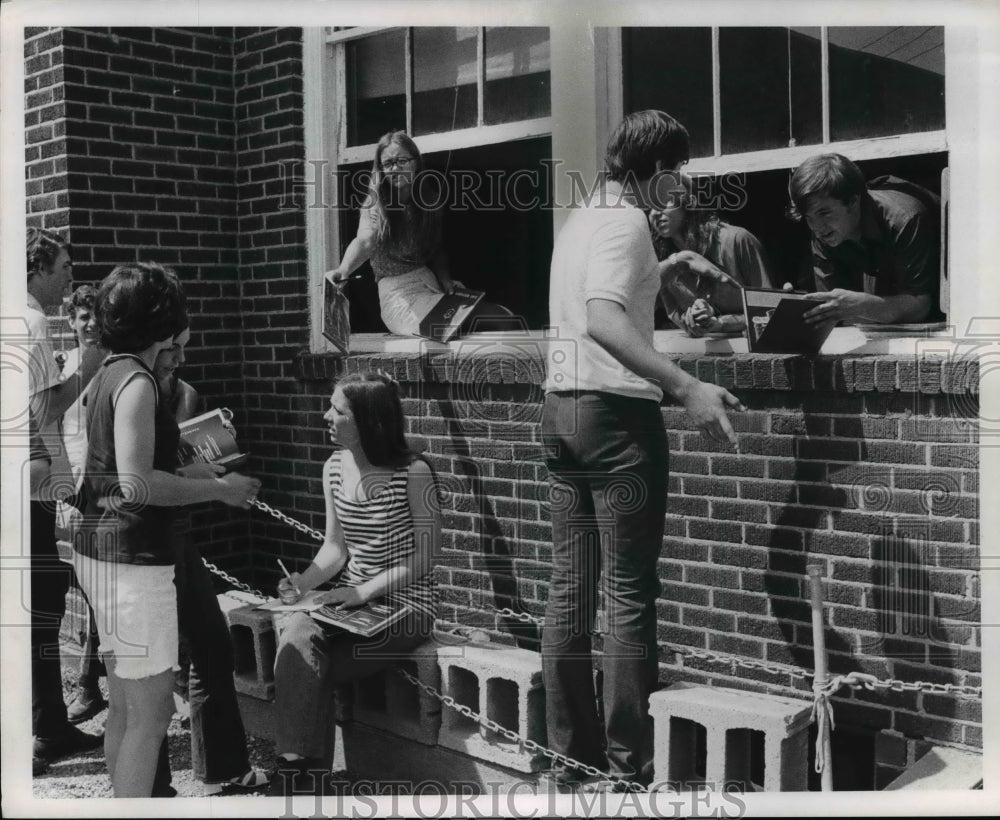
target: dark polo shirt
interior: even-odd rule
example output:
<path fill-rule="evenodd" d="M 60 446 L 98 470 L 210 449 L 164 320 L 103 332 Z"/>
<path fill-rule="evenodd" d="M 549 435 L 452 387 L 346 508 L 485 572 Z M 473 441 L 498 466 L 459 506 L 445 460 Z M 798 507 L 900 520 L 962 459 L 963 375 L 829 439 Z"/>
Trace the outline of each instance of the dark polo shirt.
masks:
<path fill-rule="evenodd" d="M 848 240 L 835 247 L 826 246 L 813 236 L 812 246 L 816 290 L 823 291 L 841 288 L 881 296 L 906 294 L 931 296 L 932 306 L 928 321 L 939 319 L 940 239 L 940 199 L 933 193 L 917 185 L 895 177 L 887 176 L 870 180 L 868 193 L 861 200 L 861 241 Z"/>

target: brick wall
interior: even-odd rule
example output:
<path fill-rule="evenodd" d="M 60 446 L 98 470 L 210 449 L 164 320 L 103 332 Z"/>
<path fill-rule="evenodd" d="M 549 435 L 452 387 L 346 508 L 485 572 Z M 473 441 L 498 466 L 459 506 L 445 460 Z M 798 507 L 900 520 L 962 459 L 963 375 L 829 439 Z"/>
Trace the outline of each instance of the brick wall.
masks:
<path fill-rule="evenodd" d="M 186 374 L 211 404 L 230 405 L 251 458 L 249 470 L 265 482 L 261 497 L 319 530 L 324 524 L 319 472 L 330 449 L 322 420 L 331 378 L 342 369 L 386 368 L 402 383 L 411 434 L 425 440 L 446 492 L 444 554 L 439 570 L 445 623 L 482 626 L 498 640 L 537 649 L 537 629 L 513 617 L 494 618 L 499 607 L 541 616 L 547 591 L 551 544 L 544 469 L 538 439 L 542 365 L 537 357 L 486 356 L 477 362 L 444 356 L 352 357 L 347 362 L 309 354 L 303 213 L 285 208 L 279 162 L 303 158 L 300 30 L 291 29 L 63 29 L 26 32 L 28 221 L 66 230 L 75 246 L 78 280 L 97 280 L 118 262 L 151 257 L 175 265 L 187 285 L 196 321 Z M 682 358 L 689 372 L 734 389 L 749 407 L 738 419 L 739 455 L 701 438 L 674 406 L 662 410 L 671 445 L 671 493 L 660 571 L 661 677 L 804 694 L 809 682 L 781 671 L 753 669 L 686 656 L 691 649 L 810 669 L 812 635 L 804 572 L 810 561 L 822 564 L 832 670 L 946 684 L 979 685 L 977 374 L 960 363 L 921 366 L 893 357 L 805 360 L 792 356 Z M 913 760 L 926 741 L 982 747 L 980 703 L 931 693 L 844 690 L 834 699 L 838 727 L 870 735 L 881 782 Z M 266 589 L 277 580 L 276 554 L 304 564 L 317 548 L 312 538 L 262 514 L 232 514 L 216 506 L 194 517 L 203 549 L 236 574 Z"/>
<path fill-rule="evenodd" d="M 795 357 L 751 356 L 680 359 L 684 369 L 734 390 L 748 408 L 736 418 L 739 454 L 695 432 L 681 408 L 664 404 L 662 412 L 671 447 L 670 499 L 659 571 L 663 590 L 658 606 L 662 681 L 687 680 L 785 694 L 810 692 L 811 680 L 791 675 L 784 667 L 814 668 L 807 564 L 821 564 L 831 673 L 865 672 L 886 679 L 980 686 L 977 375 L 961 362 L 918 370 L 911 360 L 888 357 L 807 361 Z M 542 615 L 552 547 L 544 469 L 539 442 L 541 361 L 488 358 L 475 363 L 440 354 L 429 358 L 357 356 L 342 362 L 314 355 L 301 359 L 303 380 L 314 395 L 308 426 L 319 432 L 331 377 L 341 370 L 385 368 L 402 383 L 411 434 L 425 442 L 446 491 L 443 562 L 438 571 L 445 622 L 483 627 L 500 641 L 538 648 L 536 627 L 507 616 L 495 624 L 496 609 Z M 941 694 L 843 688 L 834 699 L 837 727 L 871 741 L 882 787 L 931 742 L 982 748 L 980 701 Z M 776 666 L 770 671 L 684 656 L 690 648 Z M 303 543 L 284 554 L 304 561 L 311 548 Z M 324 451 L 319 446 L 311 471 L 317 476 Z"/>
<path fill-rule="evenodd" d="M 269 437 L 249 426 L 245 392 L 273 395 L 278 371 L 292 358 L 286 344 L 301 344 L 299 330 L 304 324 L 304 216 L 296 212 L 279 212 L 274 180 L 280 159 L 302 155 L 301 110 L 301 30 L 100 28 L 28 29 L 25 40 L 28 207 L 29 222 L 63 230 L 74 246 L 75 282 L 97 282 L 118 263 L 151 259 L 172 266 L 184 282 L 192 318 L 192 335 L 183 376 L 201 392 L 206 407 L 230 406 L 238 428 L 254 443 Z M 253 561 L 247 516 L 217 506 L 193 512 L 193 523 L 206 553 L 223 560 L 230 569 L 249 571 Z M 286 323 L 266 324 L 284 306 L 290 314 Z M 254 325 L 255 316 L 265 316 L 265 333 Z"/>

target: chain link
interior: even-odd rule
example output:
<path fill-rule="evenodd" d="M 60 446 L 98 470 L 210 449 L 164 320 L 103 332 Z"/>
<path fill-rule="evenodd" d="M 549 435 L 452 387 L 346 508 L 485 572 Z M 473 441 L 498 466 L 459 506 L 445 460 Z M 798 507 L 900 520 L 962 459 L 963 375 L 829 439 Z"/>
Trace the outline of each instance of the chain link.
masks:
<path fill-rule="evenodd" d="M 951 684 L 918 681 L 908 682 L 896 679 L 882 680 L 871 674 L 854 672 L 847 675 L 831 677 L 820 689 L 826 695 L 832 695 L 844 685 L 853 689 L 864 688 L 871 690 L 889 690 L 894 692 L 921 691 L 972 698 L 982 698 L 982 688 L 969 685 Z M 715 663 L 723 663 L 740 667 L 761 669 L 772 674 L 787 674 L 797 679 L 815 678 L 814 672 L 780 664 L 769 664 L 674 644 L 662 643 L 661 646 L 683 655 Z"/>
<path fill-rule="evenodd" d="M 276 519 L 319 541 L 326 539 L 324 534 L 270 506 L 266 503 L 258 499 L 254 499 L 251 503 L 252 506 L 272 516 Z"/>
<path fill-rule="evenodd" d="M 495 611 L 496 618 L 505 617 L 517 620 L 526 623 L 530 623 L 541 626 L 544 622 L 544 619 L 527 613 L 518 613 L 508 608 L 502 608 Z"/>
<path fill-rule="evenodd" d="M 396 671 L 407 680 L 435 699 L 485 728 L 532 752 L 540 754 L 551 761 L 582 772 L 590 777 L 602 780 L 629 791 L 645 791 L 641 784 L 611 776 L 597 768 L 581 762 L 547 748 L 530 739 L 523 738 L 513 731 L 504 727 L 497 722 L 476 712 L 469 707 L 459 703 L 451 696 L 445 695 L 405 670 L 397 667 Z"/>
<path fill-rule="evenodd" d="M 263 601 L 269 598 L 260 591 L 247 584 L 240 581 L 203 557 L 202 561 L 208 570 L 236 588 L 253 596 Z"/>

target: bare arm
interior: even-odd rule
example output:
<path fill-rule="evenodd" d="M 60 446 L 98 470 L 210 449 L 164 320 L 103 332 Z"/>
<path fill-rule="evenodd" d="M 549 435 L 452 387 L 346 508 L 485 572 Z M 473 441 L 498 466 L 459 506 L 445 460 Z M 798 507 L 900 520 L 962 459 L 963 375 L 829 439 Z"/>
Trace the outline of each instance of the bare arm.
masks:
<path fill-rule="evenodd" d="M 735 446 L 737 440 L 725 408 L 744 409 L 738 399 L 723 388 L 702 382 L 686 373 L 670 360 L 657 353 L 634 326 L 621 305 L 614 301 L 602 299 L 590 299 L 587 303 L 587 329 L 590 336 L 633 373 L 657 383 L 665 391 L 682 403 L 694 423 L 706 436 L 721 441 L 728 441 Z"/>
<path fill-rule="evenodd" d="M 331 479 L 332 457 L 324 464 L 323 480 L 326 520 L 325 537 L 322 545 L 313 560 L 303 573 L 293 572 L 291 580 L 283 577 L 280 581 L 278 587 L 279 592 L 295 587 L 302 594 L 311 590 L 333 577 L 342 570 L 348 559 L 348 555 L 344 542 L 343 531 L 336 514 Z"/>
<path fill-rule="evenodd" d="M 148 434 L 154 428 L 155 397 L 153 385 L 147 378 L 134 378 L 123 387 L 116 403 L 114 417 L 114 437 L 119 478 L 123 493 L 128 498 L 144 499 L 147 504 L 155 506 L 183 506 L 216 499 L 232 506 L 248 508 L 247 498 L 255 496 L 260 486 L 260 481 L 235 473 L 219 478 L 186 478 L 153 468 L 154 438 Z"/>
<path fill-rule="evenodd" d="M 367 211 L 363 211 L 360 216 L 357 234 L 352 240 L 345 251 L 340 264 L 328 274 L 336 281 L 346 280 L 354 271 L 370 259 L 374 246 L 375 234 L 369 220 Z"/>
<path fill-rule="evenodd" d="M 178 379 L 177 386 L 179 397 L 177 410 L 175 418 L 178 423 L 182 423 L 197 415 L 199 408 L 199 404 L 200 398 L 195 388 L 183 380 Z"/>
<path fill-rule="evenodd" d="M 808 294 L 812 298 L 822 299 L 823 303 L 803 314 L 804 321 L 809 324 L 843 321 L 851 322 L 862 321 L 888 324 L 902 322 L 918 322 L 926 320 L 931 308 L 931 297 L 925 294 L 921 295 L 904 294 L 881 296 L 839 288 L 830 291 Z"/>
<path fill-rule="evenodd" d="M 36 394 L 31 401 L 39 403 L 35 406 L 44 407 L 45 411 L 43 426 L 49 424 L 62 417 L 84 391 L 98 370 L 106 354 L 105 350 L 94 345 L 84 345 L 81 350 L 79 368 L 64 381 Z"/>

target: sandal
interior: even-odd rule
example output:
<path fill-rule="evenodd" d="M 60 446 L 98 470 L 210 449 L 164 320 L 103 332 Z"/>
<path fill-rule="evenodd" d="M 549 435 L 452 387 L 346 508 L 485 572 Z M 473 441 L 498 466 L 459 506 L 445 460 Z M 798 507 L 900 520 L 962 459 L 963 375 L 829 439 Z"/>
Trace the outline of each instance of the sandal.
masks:
<path fill-rule="evenodd" d="M 244 791 L 253 791 L 261 789 L 270 782 L 270 776 L 264 771 L 252 767 L 242 775 L 229 780 L 216 783 L 204 783 L 203 794 L 207 796 L 236 793 Z"/>

